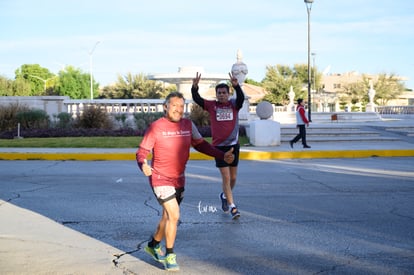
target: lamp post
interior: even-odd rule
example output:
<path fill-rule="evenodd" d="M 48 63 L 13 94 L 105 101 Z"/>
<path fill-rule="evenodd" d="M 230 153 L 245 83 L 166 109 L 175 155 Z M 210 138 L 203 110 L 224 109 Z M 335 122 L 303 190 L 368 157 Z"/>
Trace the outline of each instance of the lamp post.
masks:
<path fill-rule="evenodd" d="M 308 73 L 308 118 L 310 122 L 312 121 L 311 118 L 311 79 L 310 60 L 310 17 L 313 0 L 304 0 L 305 4 L 306 4 L 308 19 L 307 26 L 308 24 L 308 32 L 307 30 L 308 36 L 308 59 L 307 63 Z"/>
<path fill-rule="evenodd" d="M 92 56 L 94 51 L 96 47 L 100 42 L 101 41 L 97 41 L 94 46 L 89 53 L 89 57 L 90 73 L 90 99 L 93 100 L 93 82 L 92 65 Z"/>
<path fill-rule="evenodd" d="M 312 67 L 313 79 L 313 88 L 315 93 L 317 92 L 316 81 L 316 75 L 317 77 L 316 70 L 315 59 L 316 53 L 313 52 L 311 53 L 313 61 Z"/>
<path fill-rule="evenodd" d="M 313 99 L 315 103 L 315 95 L 317 99 L 318 99 L 317 95 L 319 91 L 318 90 L 316 84 L 316 77 L 317 75 L 316 70 L 315 59 L 316 53 L 312 52 L 311 54 L 313 59 L 312 69 L 313 75 L 313 90 L 314 92 Z M 317 109 L 318 113 L 320 109 L 318 105 Z M 320 97 L 319 99 L 318 104 L 320 103 Z"/>
<path fill-rule="evenodd" d="M 55 77 L 47 78 L 49 79 L 44 79 L 38 76 L 32 75 L 28 75 L 31 77 L 36 78 L 44 82 L 44 91 L 46 94 L 46 85 L 47 81 L 54 78 Z"/>

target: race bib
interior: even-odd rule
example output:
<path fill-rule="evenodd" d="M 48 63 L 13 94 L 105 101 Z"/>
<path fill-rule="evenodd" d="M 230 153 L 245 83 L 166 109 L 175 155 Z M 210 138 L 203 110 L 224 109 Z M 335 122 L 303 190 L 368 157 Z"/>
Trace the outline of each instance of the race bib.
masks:
<path fill-rule="evenodd" d="M 217 121 L 229 121 L 233 120 L 233 113 L 232 109 L 227 108 L 223 109 L 220 109 L 220 108 L 216 110 L 216 117 Z"/>

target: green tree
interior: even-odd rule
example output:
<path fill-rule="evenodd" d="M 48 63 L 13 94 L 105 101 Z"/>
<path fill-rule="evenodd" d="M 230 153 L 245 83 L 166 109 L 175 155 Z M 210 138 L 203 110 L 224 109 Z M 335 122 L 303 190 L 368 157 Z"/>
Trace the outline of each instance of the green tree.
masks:
<path fill-rule="evenodd" d="M 379 74 L 377 80 L 373 81 L 373 88 L 375 91 L 374 103 L 378 105 L 387 105 L 387 102 L 393 99 L 395 99 L 405 91 L 405 87 L 401 80 L 395 75 Z M 343 85 L 343 89 L 342 93 L 343 95 L 341 99 L 352 103 L 353 104 L 360 103 L 365 106 L 369 101 L 368 92 L 370 88 L 370 82 L 372 78 L 366 75 L 362 75 L 362 80 L 356 82 Z"/>
<path fill-rule="evenodd" d="M 340 93 L 340 100 L 344 102 L 350 102 L 353 104 L 360 103 L 365 106 L 368 102 L 368 96 L 367 94 L 369 85 L 368 84 L 368 80 L 363 80 L 351 83 L 349 83 L 342 85 L 342 90 Z"/>
<path fill-rule="evenodd" d="M 262 83 L 260 82 L 258 82 L 252 79 L 248 78 L 246 78 L 245 83 L 261 87 L 262 85 Z"/>
<path fill-rule="evenodd" d="M 13 94 L 13 81 L 3 76 L 0 76 L 0 96 L 12 96 Z"/>
<path fill-rule="evenodd" d="M 31 82 L 23 78 L 21 78 L 14 80 L 12 83 L 12 90 L 13 96 L 30 96 L 32 91 L 32 89 Z"/>
<path fill-rule="evenodd" d="M 299 79 L 300 79 L 301 83 L 305 86 L 307 86 L 308 80 L 308 74 L 307 65 L 305 64 L 295 64 L 293 67 L 293 71 L 295 72 L 295 76 Z M 312 82 L 312 79 L 311 80 Z"/>
<path fill-rule="evenodd" d="M 130 99 L 143 99 L 147 98 L 152 99 L 158 99 L 164 97 L 166 92 L 168 92 L 171 88 L 164 89 L 161 84 L 153 80 L 149 80 L 143 73 L 136 75 L 129 73 L 125 76 L 118 76 L 118 81 L 113 85 L 104 87 L 102 93 L 100 97 L 103 98 Z"/>
<path fill-rule="evenodd" d="M 46 94 L 47 86 L 47 81 L 53 78 L 54 74 L 52 73 L 46 68 L 41 67 L 39 64 L 25 64 L 15 71 L 15 77 L 16 81 L 24 79 L 29 82 L 31 87 L 30 96 L 38 96 Z M 17 95 L 21 95 L 19 91 Z"/>
<path fill-rule="evenodd" d="M 393 74 L 388 75 L 386 74 L 379 74 L 377 80 L 374 84 L 374 89 L 376 92 L 374 99 L 375 103 L 382 106 L 386 105 L 391 100 L 395 99 L 404 92 L 405 86 L 401 80 L 397 76 Z"/>
<path fill-rule="evenodd" d="M 277 105 L 285 105 L 289 102 L 289 98 L 288 94 L 291 86 L 295 92 L 297 97 L 301 97 L 304 92 L 302 89 L 303 84 L 303 79 L 300 79 L 296 70 L 284 65 L 278 65 L 274 66 L 267 66 L 267 70 L 266 75 L 262 83 L 263 87 L 269 92 L 263 99 Z"/>
<path fill-rule="evenodd" d="M 90 74 L 83 72 L 79 69 L 72 66 L 67 66 L 65 69 L 60 71 L 57 78 L 55 90 L 58 95 L 64 96 L 68 96 L 72 99 L 90 99 Z M 94 99 L 98 94 L 99 84 L 94 81 L 93 84 L 93 91 Z"/>
<path fill-rule="evenodd" d="M 30 96 L 31 94 L 31 83 L 27 80 L 23 78 L 19 78 L 15 80 L 9 79 L 3 76 L 0 76 L 0 96 Z"/>

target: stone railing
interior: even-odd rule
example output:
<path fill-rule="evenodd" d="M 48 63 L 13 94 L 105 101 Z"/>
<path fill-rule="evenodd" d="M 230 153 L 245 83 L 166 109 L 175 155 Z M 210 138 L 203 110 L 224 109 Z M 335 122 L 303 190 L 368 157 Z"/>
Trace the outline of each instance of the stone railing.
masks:
<path fill-rule="evenodd" d="M 274 111 L 275 112 L 279 113 L 280 112 L 286 112 L 287 110 L 287 106 L 276 106 L 272 104 Z M 257 104 L 251 104 L 249 107 L 249 112 L 255 114 L 256 114 L 256 110 Z"/>
<path fill-rule="evenodd" d="M 84 108 L 92 105 L 97 106 L 104 109 L 107 113 L 112 114 L 125 114 L 142 113 L 163 112 L 163 107 L 164 99 L 101 99 L 99 100 L 65 100 L 63 103 L 66 107 L 67 112 L 71 114 L 74 117 L 79 116 L 82 112 Z M 185 113 L 190 113 L 192 104 L 194 104 L 193 100 L 186 100 L 185 105 Z M 286 106 L 274 106 L 274 112 L 286 112 Z M 249 113 L 256 114 L 256 105 L 249 105 Z"/>
<path fill-rule="evenodd" d="M 163 112 L 163 107 L 164 99 L 102 99 L 100 100 L 65 100 L 64 105 L 66 106 L 67 112 L 71 114 L 75 117 L 80 115 L 85 107 L 92 106 L 96 106 L 103 109 L 110 114 L 131 114 L 145 112 L 143 113 Z M 185 101 L 185 112 L 189 114 L 192 101 Z"/>
<path fill-rule="evenodd" d="M 375 111 L 381 115 L 410 115 L 414 114 L 414 105 L 410 105 L 406 106 L 377 106 L 375 107 Z"/>
<path fill-rule="evenodd" d="M 85 107 L 93 105 L 101 107 L 107 112 L 111 114 L 129 114 L 145 112 L 163 112 L 164 99 L 112 99 L 82 100 L 72 100 L 65 96 L 50 96 L 28 97 L 18 97 L 9 96 L 5 97 L 0 97 L 0 105 L 19 104 L 26 105 L 31 108 L 41 109 L 45 111 L 51 116 L 56 115 L 62 112 L 68 112 L 74 117 L 79 116 Z M 406 106 L 375 106 L 375 112 L 380 115 L 388 117 L 413 116 L 414 114 L 414 105 L 410 105 Z M 274 106 L 274 111 L 280 118 L 285 112 L 290 116 L 292 112 L 287 112 L 287 106 Z M 255 116 L 256 112 L 256 104 L 250 104 L 248 110 L 250 117 Z M 185 113 L 190 113 L 192 104 L 194 104 L 192 100 L 186 100 L 185 105 Z"/>

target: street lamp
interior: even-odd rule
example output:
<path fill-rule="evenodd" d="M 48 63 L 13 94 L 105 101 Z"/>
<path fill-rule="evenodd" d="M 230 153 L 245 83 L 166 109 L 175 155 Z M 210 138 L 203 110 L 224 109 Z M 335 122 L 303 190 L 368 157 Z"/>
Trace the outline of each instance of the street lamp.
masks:
<path fill-rule="evenodd" d="M 313 76 L 313 86 L 314 92 L 317 92 L 316 81 L 316 77 L 317 75 L 316 70 L 315 59 L 316 53 L 312 52 L 314 53 L 311 53 L 313 60 L 313 66 L 312 64 L 313 70 L 312 68 Z"/>
<path fill-rule="evenodd" d="M 92 66 L 92 56 L 94 51 L 96 47 L 100 42 L 101 41 L 97 41 L 94 46 L 91 50 L 90 52 L 89 50 L 89 57 L 90 73 L 90 99 L 93 100 L 93 83 Z"/>
<path fill-rule="evenodd" d="M 44 83 L 44 91 L 46 94 L 46 85 L 47 81 L 54 78 L 55 77 L 57 76 L 55 76 L 47 79 L 44 79 L 38 76 L 32 75 L 28 75 L 31 77 L 36 78 L 43 81 Z"/>
<path fill-rule="evenodd" d="M 310 16 L 313 0 L 304 0 L 307 9 L 308 21 L 307 26 L 308 24 L 308 59 L 307 63 L 308 71 L 308 118 L 310 122 L 312 121 L 311 118 L 311 79 L 310 60 Z"/>

